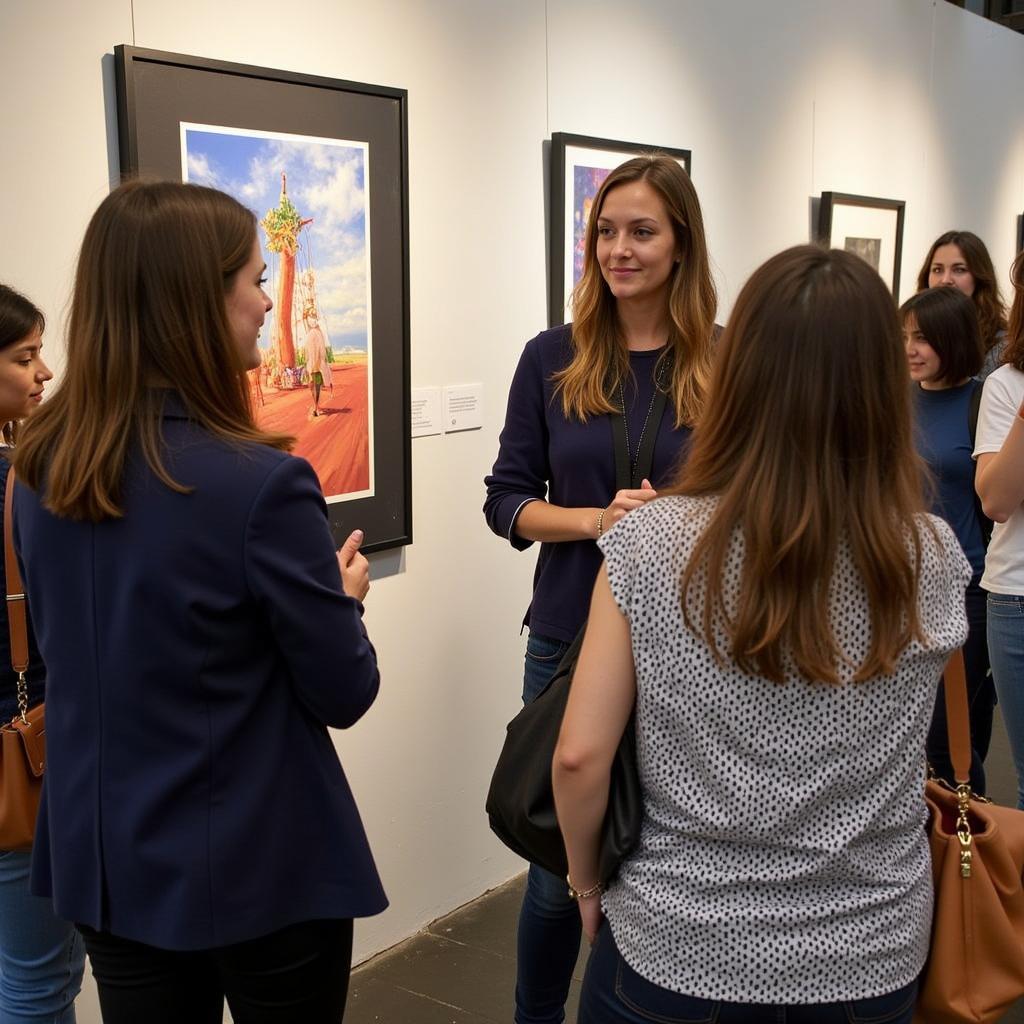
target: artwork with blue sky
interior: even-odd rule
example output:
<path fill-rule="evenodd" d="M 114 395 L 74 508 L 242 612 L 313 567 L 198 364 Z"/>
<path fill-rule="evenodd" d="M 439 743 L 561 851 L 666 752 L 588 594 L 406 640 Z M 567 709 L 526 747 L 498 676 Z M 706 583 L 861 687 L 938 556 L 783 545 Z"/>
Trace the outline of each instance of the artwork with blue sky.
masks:
<path fill-rule="evenodd" d="M 300 249 L 296 263 L 295 316 L 301 316 L 302 301 L 298 292 L 298 277 L 311 268 L 314 272 L 316 296 L 328 342 L 336 354 L 350 348 L 369 353 L 371 339 L 369 325 L 370 292 L 367 171 L 368 149 L 365 143 L 214 126 L 181 123 L 183 180 L 216 188 L 233 195 L 261 220 L 280 200 L 282 171 L 287 175 L 287 193 L 302 219 L 312 219 L 299 234 Z M 268 293 L 277 302 L 277 255 L 267 251 L 265 234 L 261 227 L 259 235 L 270 278 Z M 260 344 L 266 347 L 271 339 L 263 337 Z M 301 344 L 301 327 L 295 341 Z"/>

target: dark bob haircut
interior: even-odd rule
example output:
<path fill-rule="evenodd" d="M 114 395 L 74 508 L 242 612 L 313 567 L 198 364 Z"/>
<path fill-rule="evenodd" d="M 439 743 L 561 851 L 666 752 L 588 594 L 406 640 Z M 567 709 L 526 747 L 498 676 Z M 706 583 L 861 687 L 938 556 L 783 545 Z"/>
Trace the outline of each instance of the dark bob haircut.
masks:
<path fill-rule="evenodd" d="M 900 321 L 904 323 L 909 315 L 915 318 L 918 330 L 939 357 L 939 379 L 949 384 L 954 384 L 978 374 L 982 368 L 984 356 L 976 308 L 971 299 L 955 288 L 933 288 L 916 294 L 904 303 L 900 310 Z"/>
<path fill-rule="evenodd" d="M 0 283 L 0 349 L 6 348 L 25 339 L 36 331 L 42 332 L 45 327 L 45 319 L 42 312 L 27 298 L 12 288 Z"/>

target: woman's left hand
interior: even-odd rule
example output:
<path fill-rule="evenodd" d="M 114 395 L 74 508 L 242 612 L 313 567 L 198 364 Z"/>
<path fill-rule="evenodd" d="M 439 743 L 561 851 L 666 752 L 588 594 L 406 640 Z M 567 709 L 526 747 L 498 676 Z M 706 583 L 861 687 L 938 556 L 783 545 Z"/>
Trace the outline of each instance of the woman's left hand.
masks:
<path fill-rule="evenodd" d="M 592 898 L 584 899 L 578 901 L 583 930 L 591 945 L 593 944 L 604 919 L 599 895 Z"/>

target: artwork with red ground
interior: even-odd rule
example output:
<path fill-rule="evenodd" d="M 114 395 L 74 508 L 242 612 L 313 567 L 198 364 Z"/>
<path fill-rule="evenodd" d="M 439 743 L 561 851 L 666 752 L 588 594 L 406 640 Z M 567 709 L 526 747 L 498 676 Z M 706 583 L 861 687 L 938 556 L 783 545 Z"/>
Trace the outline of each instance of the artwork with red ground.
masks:
<path fill-rule="evenodd" d="M 318 416 L 312 417 L 313 397 L 309 387 L 279 389 L 268 383 L 256 384 L 256 372 L 249 374 L 258 423 L 267 430 L 289 434 L 297 438 L 294 453 L 308 459 L 318 475 L 324 495 L 329 498 L 368 490 L 370 486 L 369 467 L 369 437 L 367 361 L 365 357 L 346 356 L 343 362 L 331 364 L 333 389 L 325 382 L 321 392 Z"/>

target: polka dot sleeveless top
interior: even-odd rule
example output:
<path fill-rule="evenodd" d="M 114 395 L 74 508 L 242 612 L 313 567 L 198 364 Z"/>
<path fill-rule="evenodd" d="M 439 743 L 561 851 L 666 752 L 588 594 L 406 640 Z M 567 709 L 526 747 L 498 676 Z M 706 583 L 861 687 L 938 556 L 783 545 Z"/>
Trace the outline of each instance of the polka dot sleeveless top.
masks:
<path fill-rule="evenodd" d="M 971 570 L 947 523 L 929 516 L 936 537 L 923 524 L 919 611 L 927 643 L 911 642 L 891 675 L 853 684 L 851 668 L 839 685 L 810 684 L 793 673 L 783 685 L 746 674 L 731 663 L 716 664 L 709 644 L 683 627 L 680 579 L 696 540 L 714 513 L 715 498 L 665 497 L 629 514 L 600 540 L 615 601 L 630 623 L 636 672 L 638 761 L 646 805 L 641 840 L 602 902 L 623 957 L 643 978 L 675 992 L 732 1002 L 781 1003 L 835 1002 L 884 994 L 910 983 L 921 971 L 927 954 L 932 910 L 930 860 L 924 824 L 925 741 L 944 658 L 967 638 L 964 594 Z M 838 643 L 856 666 L 868 650 L 870 623 L 866 595 L 848 549 L 839 551 L 829 596 Z M 740 587 L 743 540 L 737 536 L 724 570 L 726 595 Z M 729 652 L 724 634 L 718 649 Z"/>

